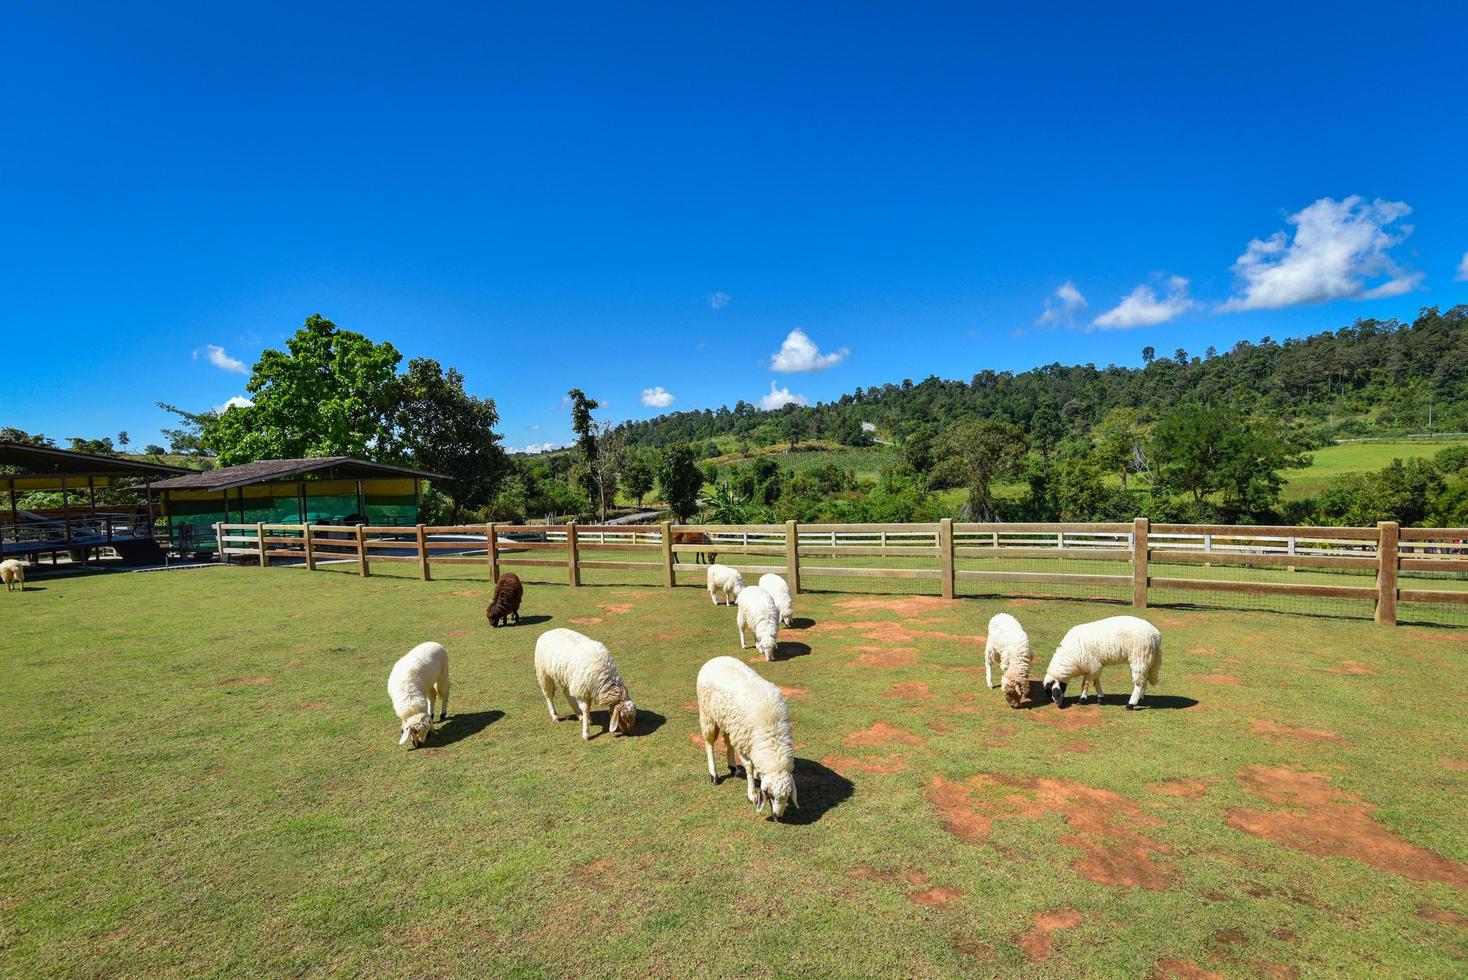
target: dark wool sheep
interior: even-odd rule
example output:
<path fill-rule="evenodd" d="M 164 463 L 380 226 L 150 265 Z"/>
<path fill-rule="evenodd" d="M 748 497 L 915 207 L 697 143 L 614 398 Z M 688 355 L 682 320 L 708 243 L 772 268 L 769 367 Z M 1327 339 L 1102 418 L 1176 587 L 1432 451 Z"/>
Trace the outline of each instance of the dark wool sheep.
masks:
<path fill-rule="evenodd" d="M 487 610 L 487 616 L 493 628 L 505 624 L 512 616 L 515 624 L 519 622 L 519 610 L 523 594 L 523 586 L 518 576 L 513 573 L 503 573 L 496 583 L 493 598 Z"/>
<path fill-rule="evenodd" d="M 675 531 L 673 535 L 673 544 L 678 545 L 694 544 L 699 545 L 712 545 L 712 541 L 706 533 L 699 531 Z M 697 551 L 694 556 L 696 562 L 711 564 L 716 562 L 718 556 L 716 552 L 711 550 L 706 553 Z"/>

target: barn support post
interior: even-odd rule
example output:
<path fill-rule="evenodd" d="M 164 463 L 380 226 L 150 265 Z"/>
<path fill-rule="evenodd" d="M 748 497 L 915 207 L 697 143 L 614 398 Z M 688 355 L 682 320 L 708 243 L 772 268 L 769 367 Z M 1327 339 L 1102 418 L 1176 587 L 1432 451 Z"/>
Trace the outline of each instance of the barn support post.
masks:
<path fill-rule="evenodd" d="M 1377 624 L 1397 625 L 1397 582 L 1399 551 L 1399 525 L 1395 522 L 1388 521 L 1379 523 L 1377 594 L 1374 619 Z"/>
<path fill-rule="evenodd" d="M 660 523 L 663 567 L 663 583 L 665 587 L 672 588 L 676 586 L 676 582 L 674 566 L 675 557 L 672 548 L 673 540 L 671 522 L 665 521 Z"/>

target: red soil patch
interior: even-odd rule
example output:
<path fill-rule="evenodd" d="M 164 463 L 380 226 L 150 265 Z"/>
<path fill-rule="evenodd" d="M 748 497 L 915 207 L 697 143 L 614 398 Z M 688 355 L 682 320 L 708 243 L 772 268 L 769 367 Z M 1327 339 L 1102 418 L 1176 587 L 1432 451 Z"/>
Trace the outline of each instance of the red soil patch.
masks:
<path fill-rule="evenodd" d="M 1182 681 L 1200 684 L 1238 686 L 1243 684 L 1237 676 L 1220 673 L 1210 673 L 1208 674 L 1193 674 L 1181 676 Z"/>
<path fill-rule="evenodd" d="M 1064 732 L 1076 732 L 1103 723 L 1111 713 L 1092 704 L 1075 706 L 1065 709 L 1042 708 L 1019 713 L 1024 717 L 1034 722 L 1047 725 Z"/>
<path fill-rule="evenodd" d="M 601 624 L 603 621 L 602 617 L 591 616 L 574 618 L 569 620 L 573 625 L 588 626 Z"/>
<path fill-rule="evenodd" d="M 900 682 L 884 692 L 884 696 L 898 698 L 919 700 L 930 699 L 934 696 L 925 682 L 919 681 Z"/>
<path fill-rule="evenodd" d="M 1160 978 L 1180 978 L 1180 980 L 1225 980 L 1224 975 L 1207 970 L 1190 960 L 1167 959 L 1158 962 L 1155 975 Z"/>
<path fill-rule="evenodd" d="M 1066 907 L 1040 913 L 1035 917 L 1031 929 L 1017 938 L 1016 943 L 1032 963 L 1047 960 L 1051 954 L 1052 934 L 1059 930 L 1074 928 L 1082 923 L 1083 917 L 1073 908 Z"/>
<path fill-rule="evenodd" d="M 847 612 L 864 612 L 882 610 L 905 614 L 915 611 L 922 611 L 951 608 L 953 602 L 938 597 L 928 596 L 903 596 L 905 597 L 873 598 L 868 597 L 843 600 L 837 603 L 837 608 Z"/>
<path fill-rule="evenodd" d="M 1463 916 L 1456 913 L 1428 905 L 1418 909 L 1417 914 L 1420 918 L 1430 921 L 1462 927 L 1468 927 L 1468 917 Z"/>
<path fill-rule="evenodd" d="M 1173 797 L 1187 799 L 1197 799 L 1202 797 L 1213 784 L 1212 780 L 1196 779 L 1187 779 L 1178 777 L 1165 780 L 1147 787 L 1150 791 Z"/>
<path fill-rule="evenodd" d="M 906 892 L 907 898 L 917 904 L 930 907 L 940 907 L 962 897 L 964 893 L 958 889 L 941 886 L 931 886 L 926 876 L 919 872 L 889 872 L 879 871 L 867 865 L 860 865 L 847 870 L 846 877 L 854 879 L 895 883 L 902 880 L 919 890 Z"/>
<path fill-rule="evenodd" d="M 1160 890 L 1167 886 L 1167 870 L 1154 862 L 1153 855 L 1172 853 L 1169 845 L 1146 838 L 1140 831 L 1159 825 L 1161 821 L 1143 812 L 1137 802 L 1116 793 L 1067 781 L 1043 778 L 1018 779 L 980 774 L 958 784 L 936 775 L 925 789 L 925 795 L 938 810 L 945 829 L 964 840 L 979 841 L 986 839 L 993 819 L 1019 818 L 1031 820 L 1050 813 L 1059 814 L 1072 832 L 1061 837 L 1060 844 L 1081 850 L 1081 857 L 1071 865 L 1086 879 L 1102 884 Z M 982 792 L 1004 786 L 1016 790 L 998 799 L 984 799 Z"/>
<path fill-rule="evenodd" d="M 1093 750 L 1093 746 L 1089 741 L 1083 740 L 1076 740 L 1060 746 L 1060 752 L 1064 754 L 1082 754 L 1087 753 Z"/>
<path fill-rule="evenodd" d="M 1278 980 L 1293 980 L 1300 975 L 1296 967 L 1289 965 L 1259 961 L 1255 961 L 1249 965 L 1253 975 Z"/>
<path fill-rule="evenodd" d="M 906 897 L 918 905 L 930 907 L 941 907 L 962 897 L 964 893 L 960 890 L 941 886 L 935 886 L 919 891 L 909 892 Z"/>
<path fill-rule="evenodd" d="M 848 748 L 873 745 L 897 743 L 911 745 L 919 745 L 923 742 L 918 736 L 909 731 L 879 721 L 869 728 L 848 734 L 842 743 Z"/>
<path fill-rule="evenodd" d="M 1191 655 L 1208 656 L 1216 654 L 1217 651 L 1213 648 L 1204 646 L 1200 646 L 1187 649 L 1187 653 Z"/>
<path fill-rule="evenodd" d="M 707 748 L 707 743 L 699 732 L 695 732 L 688 735 L 691 741 L 698 750 L 703 751 Z M 719 743 L 717 741 L 714 746 L 717 747 Z"/>
<path fill-rule="evenodd" d="M 1372 819 L 1373 806 L 1331 785 L 1325 775 L 1257 764 L 1240 771 L 1238 777 L 1246 790 L 1283 809 L 1268 812 L 1244 808 L 1229 808 L 1226 824 L 1246 833 L 1274 841 L 1314 855 L 1351 857 L 1392 873 L 1420 881 L 1440 881 L 1462 888 L 1468 887 L 1468 867 L 1400 839 Z"/>
<path fill-rule="evenodd" d="M 806 698 L 809 693 L 809 689 L 805 687 L 792 685 L 790 686 L 781 685 L 779 688 L 783 696 L 789 700 L 796 700 Z"/>
<path fill-rule="evenodd" d="M 473 635 L 473 631 L 464 629 L 463 629 L 449 631 L 446 636 L 451 639 L 460 639 L 467 638 Z"/>
<path fill-rule="evenodd" d="M 297 706 L 299 710 L 306 710 L 310 711 L 319 710 L 331 707 L 331 703 L 323 701 L 315 701 L 302 703 Z"/>
<path fill-rule="evenodd" d="M 1440 764 L 1445 768 L 1455 771 L 1468 771 L 1468 763 L 1461 760 L 1447 759 L 1441 759 Z"/>
<path fill-rule="evenodd" d="M 684 703 L 679 706 L 682 710 L 697 712 L 699 709 L 699 704 L 697 700 L 693 700 Z"/>
<path fill-rule="evenodd" d="M 902 622 L 892 621 L 862 621 L 847 623 L 836 621 L 827 621 L 810 627 L 808 632 L 815 634 L 848 630 L 860 631 L 867 640 L 877 643 L 897 645 L 909 644 L 920 639 L 927 639 L 974 645 L 982 649 L 985 639 L 981 636 L 965 636 L 940 631 L 917 628 L 923 625 L 929 625 L 936 621 L 907 620 Z"/>
<path fill-rule="evenodd" d="M 632 603 L 612 603 L 608 604 L 601 604 L 601 608 L 606 615 L 619 615 L 628 613 L 634 608 Z"/>
<path fill-rule="evenodd" d="M 1378 672 L 1361 661 L 1349 660 L 1341 663 L 1338 667 L 1330 668 L 1320 668 L 1326 673 L 1338 676 L 1377 676 Z"/>
<path fill-rule="evenodd" d="M 952 726 L 947 723 L 940 721 L 934 721 L 927 724 L 928 728 L 935 732 L 942 733 L 950 731 Z"/>
<path fill-rule="evenodd" d="M 892 647 L 858 646 L 851 649 L 862 654 L 848 665 L 879 668 L 894 668 L 911 666 L 916 663 L 917 650 L 911 647 Z"/>
<path fill-rule="evenodd" d="M 272 678 L 265 676 L 244 676 L 230 679 L 219 682 L 219 686 L 233 687 L 236 686 L 256 686 L 269 685 L 273 683 Z"/>
<path fill-rule="evenodd" d="M 1345 741 L 1342 735 L 1326 730 L 1310 728 L 1285 726 L 1268 720 L 1250 719 L 1251 731 L 1256 734 L 1286 737 L 1309 742 L 1319 742 L 1324 741 L 1341 742 Z"/>
<path fill-rule="evenodd" d="M 833 755 L 822 758 L 821 763 L 828 768 L 838 772 L 854 770 L 870 774 L 892 775 L 905 771 L 907 765 L 900 757 L 892 756 L 875 759 L 860 759 L 846 756 Z"/>

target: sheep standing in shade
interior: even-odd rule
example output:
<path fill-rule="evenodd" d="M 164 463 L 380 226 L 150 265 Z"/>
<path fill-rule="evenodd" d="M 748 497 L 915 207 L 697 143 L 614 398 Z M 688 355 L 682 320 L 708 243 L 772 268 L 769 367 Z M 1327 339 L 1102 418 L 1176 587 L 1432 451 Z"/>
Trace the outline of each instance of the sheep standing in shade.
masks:
<path fill-rule="evenodd" d="M 993 670 L 996 665 L 1001 669 L 1003 695 L 1012 708 L 1019 708 L 1029 691 L 1029 675 L 1032 658 L 1029 638 L 1015 617 L 1006 613 L 998 613 L 990 619 L 985 645 L 985 664 L 986 682 L 991 689 L 995 687 Z"/>
<path fill-rule="evenodd" d="M 25 571 L 23 563 L 15 559 L 7 559 L 0 563 L 0 578 L 4 583 L 7 592 L 13 591 L 17 586 L 23 593 L 24 589 Z"/>
<path fill-rule="evenodd" d="M 719 784 L 713 746 L 718 737 L 723 736 L 730 775 L 743 775 L 747 780 L 747 797 L 760 813 L 768 803 L 777 822 L 784 814 L 788 804 L 798 805 L 794 771 L 793 740 L 787 704 L 779 689 L 735 657 L 721 656 L 706 662 L 697 675 L 700 730 L 706 745 L 708 768 L 713 785 Z"/>
<path fill-rule="evenodd" d="M 713 564 L 708 567 L 706 575 L 707 585 L 712 604 L 717 605 L 720 597 L 725 598 L 725 605 L 732 604 L 744 588 L 742 576 L 736 569 L 721 564 Z"/>
<path fill-rule="evenodd" d="M 749 628 L 753 635 L 756 648 L 766 661 L 772 661 L 778 646 L 780 616 L 775 600 L 759 586 L 742 589 L 738 596 L 736 620 L 741 649 L 746 649 L 745 629 Z"/>
<path fill-rule="evenodd" d="M 636 726 L 636 707 L 606 646 L 572 630 L 557 627 L 542 634 L 536 642 L 535 663 L 537 679 L 553 721 L 562 720 L 555 710 L 553 699 L 558 689 L 564 693 L 574 712 L 582 720 L 582 740 L 589 740 L 590 711 L 593 705 L 610 708 L 607 730 L 620 735 L 630 734 Z"/>
<path fill-rule="evenodd" d="M 446 719 L 449 690 L 448 662 L 445 648 L 436 642 L 425 642 L 415 647 L 396 662 L 389 676 L 388 691 L 395 711 L 402 725 L 401 745 L 411 741 L 413 747 L 421 747 L 434 729 L 433 720 L 434 700 L 439 704 L 440 720 Z"/>
<path fill-rule="evenodd" d="M 1149 622 L 1134 616 L 1117 616 L 1073 627 L 1067 632 L 1052 658 L 1044 679 L 1044 686 L 1057 706 L 1063 706 L 1065 685 L 1073 678 L 1081 677 L 1093 687 L 1099 704 L 1101 697 L 1100 672 L 1108 664 L 1130 664 L 1134 688 L 1127 709 L 1138 710 L 1147 684 L 1158 684 L 1162 659 L 1160 631 Z"/>
<path fill-rule="evenodd" d="M 793 608 L 790 590 L 785 580 L 778 575 L 770 573 L 761 576 L 758 585 L 773 598 L 780 615 L 780 622 L 782 626 L 787 627 L 791 626 L 793 621 Z"/>
<path fill-rule="evenodd" d="M 518 576 L 513 573 L 503 573 L 496 582 L 491 603 L 487 609 L 486 614 L 491 626 L 496 628 L 509 622 L 512 617 L 515 624 L 519 625 L 519 610 L 523 595 L 523 586 Z"/>

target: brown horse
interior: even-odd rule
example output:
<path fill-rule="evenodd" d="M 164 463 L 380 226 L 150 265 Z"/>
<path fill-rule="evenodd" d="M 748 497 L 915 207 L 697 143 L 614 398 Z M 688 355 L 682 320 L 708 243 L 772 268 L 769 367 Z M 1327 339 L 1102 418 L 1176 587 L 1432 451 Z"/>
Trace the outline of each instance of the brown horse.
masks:
<path fill-rule="evenodd" d="M 673 536 L 673 544 L 690 544 L 711 546 L 713 542 L 706 533 L 699 531 L 674 531 Z M 717 553 L 711 549 L 707 552 L 694 552 L 696 563 L 711 564 L 717 560 Z"/>

